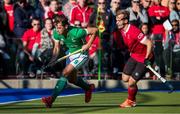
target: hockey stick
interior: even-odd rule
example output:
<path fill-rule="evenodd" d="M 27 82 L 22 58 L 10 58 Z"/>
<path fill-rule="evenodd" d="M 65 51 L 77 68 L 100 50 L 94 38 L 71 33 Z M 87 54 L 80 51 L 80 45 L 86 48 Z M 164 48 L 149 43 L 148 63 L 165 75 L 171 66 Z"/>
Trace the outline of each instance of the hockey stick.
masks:
<path fill-rule="evenodd" d="M 151 67 L 151 65 L 147 65 L 146 67 L 151 71 L 164 83 L 170 90 L 168 93 L 172 93 L 174 91 L 174 87 L 164 78 Z"/>
<path fill-rule="evenodd" d="M 47 65 L 42 67 L 42 71 L 43 70 L 51 66 L 54 66 L 56 64 L 69 57 L 80 52 L 82 52 L 82 49 L 80 49 L 76 51 L 67 55 L 62 57 L 55 61 L 50 63 Z"/>

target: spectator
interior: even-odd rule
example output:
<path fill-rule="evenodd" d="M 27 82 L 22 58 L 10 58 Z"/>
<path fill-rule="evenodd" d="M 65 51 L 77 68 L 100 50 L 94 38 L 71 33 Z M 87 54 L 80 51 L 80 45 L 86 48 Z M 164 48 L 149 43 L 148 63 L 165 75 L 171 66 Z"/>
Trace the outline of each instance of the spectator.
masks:
<path fill-rule="evenodd" d="M 9 61 L 10 57 L 7 53 L 6 50 L 6 43 L 4 39 L 4 38 L 0 32 L 0 69 L 2 69 L 2 75 L 5 76 L 7 75 L 9 69 L 7 63 Z"/>
<path fill-rule="evenodd" d="M 21 59 L 20 62 L 22 62 L 21 65 L 22 65 L 22 69 L 24 74 L 28 72 L 31 76 L 34 76 L 34 74 L 36 70 L 34 66 L 35 66 L 34 63 L 34 61 L 35 63 L 34 58 L 32 54 L 33 44 L 34 46 L 35 41 L 40 33 L 40 23 L 39 19 L 34 18 L 33 20 L 32 18 L 32 24 L 31 22 L 32 28 L 27 30 L 24 34 L 22 38 L 22 40 L 24 48 L 24 55 Z"/>
<path fill-rule="evenodd" d="M 116 14 L 116 10 L 119 9 L 120 9 L 121 0 L 112 0 L 110 4 L 111 8 L 110 6 L 111 13 L 112 11 L 113 17 L 112 24 L 113 28 L 116 28 L 116 18 L 115 20 Z"/>
<path fill-rule="evenodd" d="M 119 74 L 117 73 L 121 71 L 123 67 L 122 67 L 124 62 L 122 61 L 124 61 L 122 52 L 120 51 L 122 51 L 119 46 L 118 44 L 121 43 L 119 39 L 120 36 L 121 38 L 121 36 L 119 33 L 117 37 L 114 37 L 111 35 L 113 37 L 112 40 L 111 49 L 112 49 L 111 53 L 112 51 L 112 58 L 110 59 L 114 60 L 112 62 L 112 69 L 113 67 L 112 71 L 113 77 L 114 79 L 118 79 L 119 75 Z M 116 25 L 116 13 L 117 9 L 122 9 L 120 8 L 121 2 L 121 0 L 111 0 L 110 7 L 110 9 L 113 15 L 113 21 L 112 23 L 114 27 L 113 27 L 115 31 Z M 114 35 L 114 32 L 113 33 Z M 119 65 L 120 64 L 122 65 Z"/>
<path fill-rule="evenodd" d="M 179 28 L 180 24 L 179 26 L 180 21 L 176 20 L 173 20 L 171 24 L 172 24 L 173 28 L 173 33 L 175 37 L 175 41 L 176 39 L 175 44 L 173 48 L 172 62 L 173 60 L 172 67 L 173 68 L 172 71 L 173 77 L 171 78 L 175 78 L 178 79 L 178 75 L 175 75 L 175 72 L 180 72 L 180 68 L 179 70 L 180 66 L 180 63 L 179 65 L 180 61 L 180 36 L 179 38 L 180 34 L 180 26 Z"/>
<path fill-rule="evenodd" d="M 52 37 L 53 23 L 51 19 L 50 18 L 46 18 L 44 22 L 45 24 L 45 26 L 41 31 L 38 37 L 36 38 L 35 43 L 33 46 L 32 55 L 36 58 L 38 58 L 41 63 L 46 64 L 49 62 L 50 62 L 50 61 L 52 57 L 53 49 L 54 45 L 53 47 L 54 42 Z"/>
<path fill-rule="evenodd" d="M 172 32 L 174 37 L 175 45 L 179 45 L 180 47 L 180 36 L 179 38 L 180 34 L 179 21 L 178 20 L 174 20 L 171 22 L 173 29 L 172 27 Z"/>
<path fill-rule="evenodd" d="M 112 15 L 113 15 L 111 11 L 107 9 L 107 1 L 103 0 L 98 0 L 97 3 L 98 1 L 97 9 L 93 11 L 92 16 L 91 14 L 89 23 L 92 25 L 97 26 L 97 22 L 95 22 L 99 20 L 97 20 L 98 16 L 102 17 L 102 18 L 104 25 L 105 29 L 104 33 L 108 32 L 112 32 L 114 28 L 112 28 L 112 17 L 113 19 Z"/>
<path fill-rule="evenodd" d="M 141 2 L 140 2 L 143 8 L 147 10 L 151 5 L 151 0 L 141 0 Z"/>
<path fill-rule="evenodd" d="M 50 3 L 49 8 L 50 8 L 47 14 L 49 16 L 46 18 L 50 18 L 53 19 L 55 15 L 55 14 L 60 15 L 65 15 L 63 13 L 59 8 L 59 4 L 58 0 L 51 0 Z"/>
<path fill-rule="evenodd" d="M 93 11 L 94 10 L 87 5 L 87 0 L 78 0 L 77 5 L 71 10 L 70 17 L 70 24 L 73 25 L 74 25 L 74 21 L 77 20 L 79 20 L 81 24 L 81 27 L 86 28 L 89 22 L 90 15 L 91 15 Z"/>
<path fill-rule="evenodd" d="M 176 0 L 169 0 L 168 5 L 170 12 L 174 10 L 176 6 Z"/>
<path fill-rule="evenodd" d="M 129 19 L 131 20 L 129 20 L 131 24 L 135 25 L 136 27 L 140 27 L 138 26 L 142 23 L 148 23 L 148 16 L 146 10 L 141 8 L 140 5 L 140 1 L 138 0 L 132 0 L 131 2 L 132 6 L 128 8 L 127 7 L 127 12 L 128 10 L 130 14 L 130 18 Z"/>
<path fill-rule="evenodd" d="M 16 53 L 18 44 L 18 40 L 15 37 L 14 30 L 13 32 L 14 28 L 14 26 L 15 20 L 14 22 L 15 17 L 14 14 L 17 4 L 16 6 L 12 0 L 2 0 L 2 2 L 0 8 L 0 29 L 2 36 L 3 36 L 6 43 L 6 49 L 10 56 L 10 60 L 8 66 L 8 68 L 10 72 L 8 73 L 13 74 L 15 73 L 15 63 L 16 55 L 15 57 Z"/>
<path fill-rule="evenodd" d="M 48 10 L 49 12 L 48 0 L 39 0 L 39 2 L 35 11 L 35 13 L 36 17 L 40 19 L 41 24 L 42 28 L 44 26 L 44 22 L 43 24 L 45 18 L 48 17 L 47 14 Z"/>
<path fill-rule="evenodd" d="M 64 14 L 70 21 L 70 13 L 73 7 L 75 7 L 77 5 L 76 0 L 70 0 L 64 5 L 63 10 Z"/>
<path fill-rule="evenodd" d="M 180 0 L 177 0 L 176 5 L 178 11 L 178 15 L 180 15 Z"/>
<path fill-rule="evenodd" d="M 116 10 L 120 8 L 121 0 L 112 0 L 110 4 L 111 8 L 110 8 L 112 12 L 114 15 L 115 17 L 116 13 Z"/>
<path fill-rule="evenodd" d="M 6 37 L 14 37 L 13 28 L 14 30 L 14 13 L 15 7 L 13 2 L 11 1 L 13 0 L 3 0 L 3 2 L 0 7 L 0 17 L 1 19 L 0 18 L 1 22 L 2 20 L 1 25 L 2 28 L 1 29 L 3 33 L 2 34 Z"/>
<path fill-rule="evenodd" d="M 147 36 L 149 39 L 151 35 L 150 32 L 148 23 L 142 23 L 140 27 L 141 30 L 143 34 Z"/>
<path fill-rule="evenodd" d="M 159 3 L 163 6 L 168 7 L 168 4 L 169 0 L 161 0 L 161 3 Z"/>
<path fill-rule="evenodd" d="M 150 17 L 152 24 L 152 31 L 154 43 L 154 52 L 156 65 L 158 65 L 160 69 L 160 74 L 163 76 L 165 76 L 165 66 L 163 58 L 163 42 L 165 38 L 165 30 L 163 26 L 163 22 L 168 19 L 169 13 L 170 13 L 168 8 L 164 6 L 161 5 L 161 0 L 153 0 L 154 4 L 155 5 L 153 5 L 148 9 L 148 13 Z"/>
<path fill-rule="evenodd" d="M 28 4 L 26 0 L 17 0 L 17 5 L 18 5 L 16 9 L 15 10 L 14 14 L 15 18 L 14 32 L 16 36 L 16 37 L 21 38 L 26 30 L 30 28 L 31 26 L 31 20 L 34 16 L 34 11 L 33 7 Z"/>
<path fill-rule="evenodd" d="M 100 32 L 102 32 L 100 40 L 101 39 L 103 39 L 99 42 L 101 42 L 99 46 L 103 48 L 102 49 L 103 54 L 101 60 L 104 61 L 102 65 L 103 67 L 102 71 L 103 70 L 106 73 L 110 72 L 111 68 L 111 63 L 109 63 L 110 59 L 111 50 L 110 35 L 114 28 L 113 27 L 112 21 L 113 19 L 113 15 L 111 11 L 107 9 L 107 1 L 103 0 L 98 0 L 98 3 L 97 10 L 94 10 L 90 18 L 89 24 L 95 26 L 96 26 L 100 29 L 98 30 L 104 30 Z"/>
<path fill-rule="evenodd" d="M 180 20 L 180 0 L 177 0 L 175 3 L 175 7 L 170 13 L 170 17 L 169 15 L 170 21 L 174 20 Z M 179 22 L 180 22 L 180 21 L 179 21 Z"/>
<path fill-rule="evenodd" d="M 164 57 L 167 68 L 168 75 L 169 73 L 172 77 L 173 78 L 174 71 L 176 66 L 173 65 L 175 64 L 177 65 L 175 61 L 177 59 L 175 58 L 180 58 L 180 56 L 178 56 L 178 53 L 180 53 L 180 39 L 179 35 L 180 37 L 179 21 L 177 20 L 173 20 L 171 23 L 173 28 L 172 29 L 172 30 L 168 32 L 166 40 L 165 48 L 164 53 Z"/>

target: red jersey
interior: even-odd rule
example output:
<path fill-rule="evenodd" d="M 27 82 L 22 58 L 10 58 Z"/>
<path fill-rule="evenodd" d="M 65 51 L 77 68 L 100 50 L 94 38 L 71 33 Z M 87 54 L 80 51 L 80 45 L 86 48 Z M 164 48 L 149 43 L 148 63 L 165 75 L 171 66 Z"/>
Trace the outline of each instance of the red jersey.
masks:
<path fill-rule="evenodd" d="M 99 37 L 97 36 L 96 35 L 95 39 L 92 44 L 90 48 L 89 49 L 89 55 L 92 55 L 93 54 L 97 51 L 99 43 Z M 88 42 L 90 38 L 90 35 L 86 36 L 86 41 Z"/>
<path fill-rule="evenodd" d="M 89 21 L 89 19 L 93 11 L 93 9 L 87 6 L 87 7 L 82 8 L 78 5 L 77 5 L 71 10 L 70 17 L 70 23 L 73 24 L 74 24 L 75 21 L 78 20 L 82 23 L 88 23 Z"/>
<path fill-rule="evenodd" d="M 146 39 L 145 35 L 136 27 L 134 26 L 129 24 L 127 29 L 125 32 L 122 28 L 120 31 L 122 35 L 125 45 L 127 46 L 130 53 L 130 56 L 134 59 L 139 62 L 144 63 L 144 61 L 146 54 L 146 47 L 147 49 L 146 45 L 142 44 L 141 42 Z"/>
<path fill-rule="evenodd" d="M 27 42 L 27 46 L 26 49 L 30 52 L 31 52 L 36 39 L 39 35 L 40 33 L 40 31 L 35 32 L 35 31 L 32 30 L 34 29 L 30 29 L 26 31 L 23 35 L 22 40 L 23 42 Z"/>
<path fill-rule="evenodd" d="M 60 15 L 64 15 L 62 11 L 54 12 L 50 10 L 49 10 L 47 14 L 48 18 L 49 18 L 53 19 L 55 14 Z"/>
<path fill-rule="evenodd" d="M 15 6 L 11 5 L 4 5 L 4 8 L 7 13 L 8 17 L 8 23 L 9 21 L 8 25 L 9 23 L 9 28 L 11 31 L 12 32 L 13 32 L 14 26 L 14 8 L 13 7 Z"/>
<path fill-rule="evenodd" d="M 163 6 L 155 5 L 151 6 L 148 10 L 148 13 L 150 17 L 161 17 L 162 18 L 169 17 L 170 12 L 168 8 Z M 157 25 L 153 25 L 152 30 L 153 34 L 164 34 L 165 29 L 164 28 L 162 24 L 155 24 Z"/>

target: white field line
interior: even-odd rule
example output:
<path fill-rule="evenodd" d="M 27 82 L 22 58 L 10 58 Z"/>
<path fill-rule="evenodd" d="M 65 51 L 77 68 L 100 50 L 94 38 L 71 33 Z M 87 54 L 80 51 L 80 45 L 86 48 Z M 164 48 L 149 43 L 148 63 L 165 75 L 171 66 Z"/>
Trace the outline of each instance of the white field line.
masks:
<path fill-rule="evenodd" d="M 12 101 L 0 103 L 0 105 L 4 105 L 8 104 L 17 103 L 28 101 L 33 101 L 42 99 L 40 98 L 35 98 L 35 99 L 21 100 L 16 101 Z M 58 96 L 58 98 L 61 97 L 69 97 L 74 96 L 83 95 L 85 93 L 82 93 L 78 94 L 74 94 L 68 95 Z M 95 93 L 100 93 L 105 91 L 99 91 L 97 92 L 92 92 Z"/>

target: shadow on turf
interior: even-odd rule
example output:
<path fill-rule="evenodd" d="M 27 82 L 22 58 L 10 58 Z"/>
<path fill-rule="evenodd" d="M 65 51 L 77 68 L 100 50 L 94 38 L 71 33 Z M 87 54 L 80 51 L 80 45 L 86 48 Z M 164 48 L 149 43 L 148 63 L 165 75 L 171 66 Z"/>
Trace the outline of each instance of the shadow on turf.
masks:
<path fill-rule="evenodd" d="M 119 104 L 91 104 L 89 105 L 90 104 L 86 105 L 81 104 L 83 105 L 69 104 L 59 104 L 57 107 L 57 104 L 54 104 L 55 106 L 51 108 L 81 108 L 85 107 L 83 108 L 88 107 L 118 107 Z M 0 107 L 0 109 L 18 109 L 16 108 L 20 109 L 24 109 L 39 108 L 45 108 L 45 106 L 41 105 L 4 105 Z"/>
<path fill-rule="evenodd" d="M 157 100 L 157 98 L 153 96 L 139 92 L 137 96 L 138 103 L 148 103 L 149 101 L 153 101 Z"/>
<path fill-rule="evenodd" d="M 180 107 L 180 104 L 151 104 L 149 105 L 137 105 L 137 107 Z"/>
<path fill-rule="evenodd" d="M 80 105 L 72 104 L 71 105 L 65 104 L 59 104 L 58 107 L 56 103 L 56 106 L 51 108 L 52 109 L 45 108 L 44 106 L 40 105 L 22 105 L 11 107 L 1 107 L 0 109 L 0 113 L 4 111 L 7 112 L 7 109 L 9 113 L 12 112 L 14 113 L 17 109 L 19 113 L 20 112 L 24 112 L 30 110 L 31 110 L 31 113 L 38 112 L 39 114 L 39 111 L 48 113 L 49 112 L 51 113 L 59 111 L 61 113 L 83 113 L 92 112 L 92 113 L 97 111 L 101 111 L 103 110 L 105 111 L 111 109 L 115 109 L 119 108 L 119 105 L 117 104 L 109 104 L 111 105 L 105 104 L 107 105 L 101 104 L 94 104 L 82 105 L 84 104 Z M 180 107 L 180 104 L 158 104 L 160 105 L 154 104 L 155 105 L 151 104 L 153 105 L 137 105 L 137 107 L 165 107 L 163 108 L 168 107 Z"/>
<path fill-rule="evenodd" d="M 108 104 L 110 105 L 106 104 L 99 104 L 83 105 L 67 104 L 63 105 L 65 104 L 60 104 L 58 107 L 56 103 L 56 106 L 55 106 L 50 109 L 62 108 L 66 108 L 66 109 L 70 108 L 68 109 L 75 108 L 98 108 L 96 107 L 102 108 L 100 107 L 104 108 L 102 107 L 107 108 L 107 107 L 114 108 L 112 107 L 116 108 L 119 107 L 119 104 Z M 36 109 L 40 109 L 45 108 L 45 106 L 39 105 L 16 105 L 12 106 L 14 105 L 8 105 L 10 106 L 6 106 L 0 107 L 0 109 L 33 109 L 31 108 Z M 169 107 L 171 106 L 176 107 L 180 107 L 180 104 L 150 104 L 146 105 L 140 104 L 141 105 L 137 105 L 137 107 L 155 107 L 159 106 L 164 107 Z"/>
<path fill-rule="evenodd" d="M 33 109 L 34 111 L 32 112 L 36 112 L 38 110 L 42 110 L 46 111 L 45 110 L 53 112 L 54 111 L 58 112 L 57 111 L 59 108 L 59 111 L 63 112 L 72 113 L 76 113 L 91 112 L 95 111 L 106 110 L 110 108 L 110 109 L 117 108 L 118 106 L 118 104 L 109 104 L 111 105 L 105 104 L 107 105 L 101 104 L 91 104 L 85 105 L 81 104 L 83 105 L 69 104 L 55 104 L 55 106 L 49 109 L 50 108 L 45 108 L 45 106 L 39 105 L 11 105 L 11 106 L 9 105 L 5 107 L 0 107 L 0 112 L 4 110 L 7 110 L 5 111 L 9 110 L 9 112 L 12 112 L 16 110 L 28 110 Z"/>

